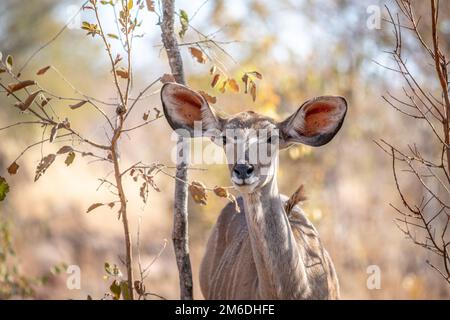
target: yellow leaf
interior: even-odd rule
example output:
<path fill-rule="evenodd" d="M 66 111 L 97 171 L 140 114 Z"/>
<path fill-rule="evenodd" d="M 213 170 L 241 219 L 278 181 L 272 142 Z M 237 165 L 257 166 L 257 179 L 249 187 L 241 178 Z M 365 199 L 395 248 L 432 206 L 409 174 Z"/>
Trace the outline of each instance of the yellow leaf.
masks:
<path fill-rule="evenodd" d="M 224 80 L 226 81 L 223 81 L 221 88 L 218 90 L 222 93 L 225 93 L 226 89 L 226 86 L 228 82 L 228 80 Z"/>
<path fill-rule="evenodd" d="M 240 89 L 240 88 L 236 80 L 234 79 L 229 79 L 228 82 L 228 84 L 232 91 L 236 93 L 239 93 Z"/>

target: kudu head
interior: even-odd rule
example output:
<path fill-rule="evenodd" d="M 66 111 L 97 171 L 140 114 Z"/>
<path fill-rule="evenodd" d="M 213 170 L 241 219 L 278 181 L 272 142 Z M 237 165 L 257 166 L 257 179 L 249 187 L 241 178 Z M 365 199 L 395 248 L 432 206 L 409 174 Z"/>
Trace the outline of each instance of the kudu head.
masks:
<path fill-rule="evenodd" d="M 202 95 L 185 86 L 174 83 L 166 83 L 161 90 L 161 97 L 164 113 L 171 127 L 178 133 L 184 136 L 208 136 L 217 144 L 224 147 L 232 181 L 237 190 L 243 193 L 252 193 L 265 185 L 272 180 L 276 173 L 278 162 L 278 150 L 285 148 L 292 144 L 302 143 L 311 146 L 320 146 L 329 142 L 339 130 L 342 125 L 347 109 L 347 102 L 343 97 L 333 96 L 321 96 L 304 102 L 294 113 L 284 120 L 279 122 L 251 111 L 243 112 L 227 117 L 221 116 L 214 111 Z"/>

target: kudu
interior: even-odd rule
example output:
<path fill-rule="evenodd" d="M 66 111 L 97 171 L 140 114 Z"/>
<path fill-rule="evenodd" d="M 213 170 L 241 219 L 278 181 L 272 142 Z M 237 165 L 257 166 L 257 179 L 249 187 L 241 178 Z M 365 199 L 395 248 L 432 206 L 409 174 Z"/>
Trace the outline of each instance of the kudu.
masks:
<path fill-rule="evenodd" d="M 320 146 L 329 142 L 339 130 L 343 122 L 347 109 L 347 104 L 345 98 L 334 96 L 321 96 L 305 102 L 297 111 L 280 123 L 272 119 L 250 111 L 227 117 L 221 116 L 211 108 L 203 96 L 187 87 L 173 83 L 167 83 L 162 87 L 161 96 L 165 116 L 173 130 L 183 130 L 193 137 L 195 121 L 201 121 L 201 129 L 203 133 L 225 148 L 233 185 L 242 195 L 238 198 L 239 214 L 231 202 L 223 209 L 213 229 L 201 264 L 200 277 L 201 289 L 205 299 L 339 299 L 339 285 L 334 266 L 329 255 L 322 245 L 317 231 L 298 206 L 286 214 L 284 205 L 288 198 L 279 193 L 277 183 L 278 150 L 295 143 L 301 143 L 311 146 Z M 238 158 L 233 151 L 229 157 L 229 147 L 236 145 L 238 139 L 246 146 L 263 143 L 280 146 L 269 151 L 271 161 L 263 164 L 257 161 L 253 164 L 249 160 L 250 152 L 247 146 Z M 269 133 L 255 139 L 248 133 L 253 130 Z M 234 134 L 227 134 L 230 129 Z"/>

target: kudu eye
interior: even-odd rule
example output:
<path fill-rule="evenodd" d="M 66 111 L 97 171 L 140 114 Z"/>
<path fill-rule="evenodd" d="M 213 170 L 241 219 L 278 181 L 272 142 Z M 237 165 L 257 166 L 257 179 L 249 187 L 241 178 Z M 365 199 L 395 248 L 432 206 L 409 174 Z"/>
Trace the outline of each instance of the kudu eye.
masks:
<path fill-rule="evenodd" d="M 267 143 L 270 144 L 275 143 L 277 141 L 278 137 L 277 135 L 270 135 L 267 139 Z"/>

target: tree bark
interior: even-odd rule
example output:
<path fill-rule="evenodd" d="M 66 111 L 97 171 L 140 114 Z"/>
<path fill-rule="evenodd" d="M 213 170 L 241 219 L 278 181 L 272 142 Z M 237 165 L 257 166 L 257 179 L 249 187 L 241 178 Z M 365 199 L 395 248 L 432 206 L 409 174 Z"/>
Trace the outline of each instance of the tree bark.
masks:
<path fill-rule="evenodd" d="M 192 274 L 189 253 L 188 222 L 187 197 L 187 183 L 183 182 L 187 180 L 187 162 L 184 156 L 189 154 L 189 144 L 183 144 L 183 137 L 180 136 L 177 143 L 177 154 L 179 155 L 177 163 L 174 198 L 174 216 L 172 237 L 177 264 L 179 272 L 180 292 L 180 299 L 185 300 L 193 300 L 193 289 Z M 163 44 L 167 54 L 171 71 L 177 83 L 186 84 L 181 56 L 174 30 L 174 0 L 162 0 L 163 15 L 161 25 Z"/>

